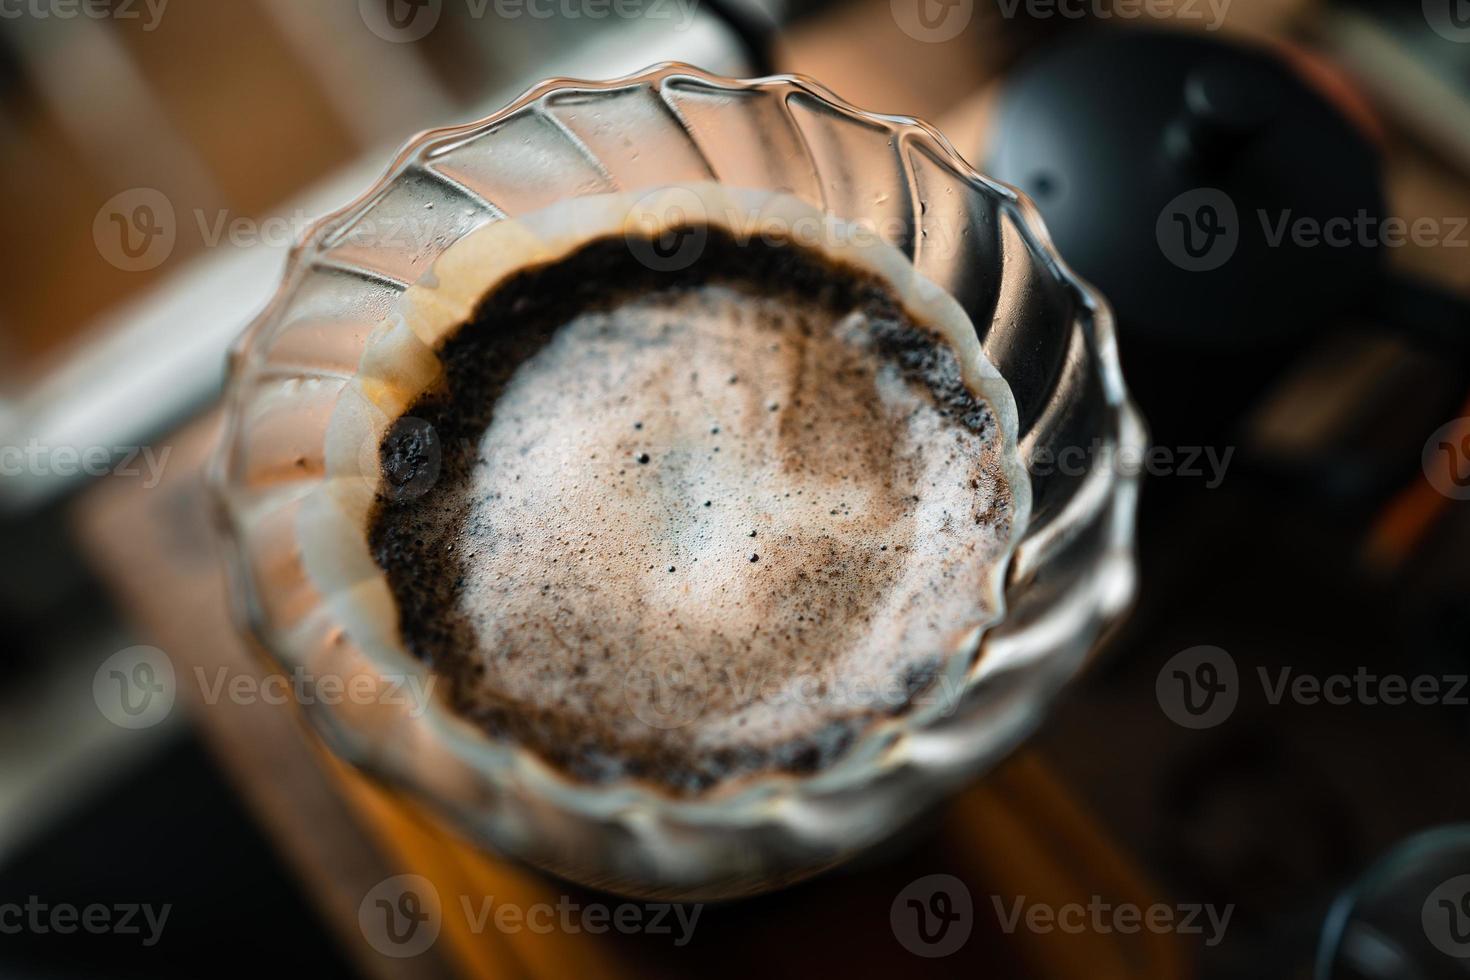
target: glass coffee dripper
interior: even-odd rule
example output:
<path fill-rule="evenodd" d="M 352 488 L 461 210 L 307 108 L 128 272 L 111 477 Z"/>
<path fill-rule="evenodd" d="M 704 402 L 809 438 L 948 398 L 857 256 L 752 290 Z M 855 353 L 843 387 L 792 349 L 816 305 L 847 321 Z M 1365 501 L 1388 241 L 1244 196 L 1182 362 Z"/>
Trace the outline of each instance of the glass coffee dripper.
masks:
<path fill-rule="evenodd" d="M 827 215 L 876 229 L 924 277 L 959 301 L 1015 397 L 1014 437 L 1030 488 L 1031 509 L 1006 577 L 1004 617 L 984 635 L 978 655 L 954 666 L 964 694 L 952 712 L 905 712 L 874 726 L 838 763 L 811 776 L 765 773 L 701 796 L 677 797 L 639 781 L 579 784 L 519 745 L 493 739 L 454 714 L 440 694 L 419 705 L 391 698 L 302 705 L 305 716 L 332 751 L 440 812 L 472 840 L 575 881 L 633 895 L 709 900 L 751 894 L 810 876 L 878 843 L 965 780 L 996 764 L 1029 734 L 1133 595 L 1136 475 L 1113 461 L 1143 452 L 1144 432 L 1124 389 L 1108 307 L 1056 255 L 1029 200 L 976 173 L 934 129 L 911 119 L 861 112 L 811 81 L 790 76 L 734 81 L 681 65 L 666 65 L 610 82 L 550 79 L 483 121 L 420 134 L 399 153 L 382 179 L 358 200 L 314 225 L 291 255 L 280 289 L 232 352 L 226 429 L 211 478 L 229 549 L 234 606 L 242 628 L 278 666 L 387 690 L 428 672 L 382 629 L 352 631 L 341 612 L 354 591 L 385 588 L 364 547 L 326 575 L 305 559 L 303 535 L 325 522 L 351 523 L 321 504 L 328 481 L 352 479 L 369 493 L 377 480 L 375 453 L 330 444 L 333 425 L 371 339 L 445 250 L 478 228 L 574 197 L 648 192 L 696 181 L 791 195 Z"/>

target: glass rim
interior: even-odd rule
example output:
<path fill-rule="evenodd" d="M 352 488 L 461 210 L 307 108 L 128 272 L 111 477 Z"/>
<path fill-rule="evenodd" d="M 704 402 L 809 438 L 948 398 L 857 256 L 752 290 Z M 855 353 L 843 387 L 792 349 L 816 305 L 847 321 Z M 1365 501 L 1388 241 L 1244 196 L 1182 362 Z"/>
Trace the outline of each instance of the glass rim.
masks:
<path fill-rule="evenodd" d="M 921 142 L 932 159 L 995 204 L 998 214 L 1010 219 L 1031 261 L 1072 295 L 1077 321 L 1096 359 L 1096 372 L 1119 448 L 1143 448 L 1143 426 L 1125 392 L 1108 305 L 1056 253 L 1035 206 L 1022 192 L 977 172 L 934 127 L 913 117 L 869 112 L 854 107 L 819 83 L 794 73 L 744 80 L 721 77 L 681 63 L 667 62 L 605 82 L 557 76 L 534 84 L 496 113 L 467 123 L 424 130 L 407 140 L 369 190 L 308 226 L 289 254 L 278 290 L 231 348 L 224 431 L 207 478 L 226 548 L 234 621 L 279 668 L 297 665 L 261 628 L 257 588 L 243 555 L 249 535 L 233 472 L 248 388 L 260 368 L 261 340 L 280 324 L 304 272 L 322 255 L 334 235 L 379 202 L 403 175 L 438 146 L 492 134 L 496 126 L 553 95 L 583 93 L 592 98 L 627 89 L 685 82 L 707 89 L 732 93 L 805 93 L 848 122 L 884 129 L 895 139 Z M 809 775 L 763 770 L 706 794 L 682 797 L 635 778 L 586 783 L 558 770 L 526 746 L 491 738 L 437 697 L 426 707 L 419 734 L 444 746 L 472 773 L 495 780 L 502 791 L 529 793 L 564 811 L 646 832 L 650 815 L 683 827 L 793 825 L 834 819 L 827 804 L 882 780 L 906 765 L 926 772 L 929 783 L 946 786 L 977 768 L 974 760 L 937 735 L 934 749 L 922 761 L 890 750 L 895 741 L 923 735 L 936 719 L 908 709 L 886 724 L 870 725 L 834 764 Z M 987 664 L 987 634 L 963 678 L 966 699 L 982 683 L 1035 682 L 1031 697 L 1004 718 L 1010 734 L 987 746 L 986 757 L 1002 757 L 1027 735 L 1050 700 L 1079 672 L 1102 625 L 1122 613 L 1135 591 L 1132 540 L 1138 477 L 1115 473 L 1095 492 L 1107 494 L 1106 535 L 1093 558 L 1093 582 L 1068 597 L 1075 607 L 1069 614 L 1078 634 L 1091 630 L 1084 649 L 1062 658 L 1039 655 L 1010 664 Z M 334 744 L 334 751 L 381 777 L 434 799 L 445 795 L 408 758 L 357 753 Z M 427 666 L 410 657 L 403 663 L 371 662 L 380 674 L 412 671 L 425 680 L 433 675 Z M 351 721 L 312 708 L 306 713 L 328 739 Z M 1052 540 L 1037 545 L 1038 554 L 1062 547 L 1071 530 L 1058 520 L 1044 530 Z M 1036 573 L 1018 556 L 1005 576 L 1006 614 L 1013 580 Z M 1026 539 L 1034 529 L 1022 527 L 1017 538 Z"/>

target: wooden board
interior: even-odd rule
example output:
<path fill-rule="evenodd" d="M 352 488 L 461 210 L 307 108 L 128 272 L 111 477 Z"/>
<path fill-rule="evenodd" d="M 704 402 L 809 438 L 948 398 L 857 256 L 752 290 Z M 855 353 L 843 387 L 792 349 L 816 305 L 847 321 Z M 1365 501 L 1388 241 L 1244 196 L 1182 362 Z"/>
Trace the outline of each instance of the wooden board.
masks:
<path fill-rule="evenodd" d="M 81 501 L 75 513 L 80 537 L 96 568 L 148 640 L 169 654 L 179 680 L 179 692 L 204 740 L 289 862 L 344 949 L 370 975 L 382 977 L 500 977 L 747 975 L 798 976 L 818 957 L 831 969 L 846 959 L 855 968 L 880 964 L 899 972 L 919 962 L 901 946 L 889 921 L 891 904 L 908 883 L 927 874 L 952 874 L 966 884 L 974 902 L 974 932 L 961 950 L 939 962 L 945 974 L 1065 979 L 1085 973 L 1094 978 L 1180 978 L 1189 975 L 1176 940 L 1155 935 L 1006 933 L 990 896 L 1056 906 L 1093 899 L 1146 906 L 1160 899 L 1035 755 L 1022 755 L 961 796 L 902 843 L 853 867 L 771 897 L 701 910 L 692 943 L 676 947 L 666 935 L 478 929 L 475 914 L 489 898 L 496 906 L 620 905 L 619 900 L 577 888 L 514 865 L 467 844 L 424 811 L 328 755 L 289 705 L 204 698 L 218 671 L 260 682 L 268 671 L 229 625 L 223 577 L 204 497 L 201 469 L 219 426 L 213 415 L 168 440 L 171 451 L 161 484 L 149 490 L 136 480 L 105 480 Z M 443 906 L 440 936 L 425 954 L 409 959 L 383 957 L 366 942 L 357 916 L 369 892 L 387 878 L 409 872 L 431 880 Z"/>

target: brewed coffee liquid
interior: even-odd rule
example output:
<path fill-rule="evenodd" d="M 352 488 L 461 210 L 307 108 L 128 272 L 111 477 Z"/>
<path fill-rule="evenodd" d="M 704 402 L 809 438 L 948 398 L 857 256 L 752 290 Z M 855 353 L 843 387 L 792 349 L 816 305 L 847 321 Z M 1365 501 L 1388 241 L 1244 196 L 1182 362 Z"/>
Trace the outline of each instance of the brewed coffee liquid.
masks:
<path fill-rule="evenodd" d="M 1010 539 L 1011 497 L 1002 476 L 996 419 L 962 382 L 955 354 L 939 336 L 909 318 L 882 281 L 788 242 L 739 242 L 712 225 L 699 261 L 679 273 L 650 271 L 622 238 L 594 241 L 557 263 L 523 270 L 497 287 L 441 348 L 446 384 L 420 401 L 385 439 L 380 456 L 388 479 L 371 518 L 370 544 L 392 587 L 405 645 L 451 684 L 455 708 L 495 737 L 519 741 L 579 781 L 637 777 L 685 794 L 759 771 L 811 772 L 833 763 L 877 719 L 911 709 L 916 698 L 939 698 L 938 672 L 997 612 L 986 604 Z"/>

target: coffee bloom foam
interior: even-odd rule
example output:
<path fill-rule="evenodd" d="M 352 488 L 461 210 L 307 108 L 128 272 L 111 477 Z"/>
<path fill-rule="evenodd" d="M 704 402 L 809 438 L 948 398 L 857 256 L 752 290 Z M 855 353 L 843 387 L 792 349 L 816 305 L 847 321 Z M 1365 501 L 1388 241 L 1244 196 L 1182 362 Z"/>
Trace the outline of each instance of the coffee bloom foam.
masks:
<path fill-rule="evenodd" d="M 792 242 L 884 282 L 912 320 L 937 334 L 950 351 L 966 388 L 991 409 L 996 429 L 989 440 L 957 435 L 890 370 L 873 381 L 897 445 L 881 447 L 908 461 L 898 483 L 933 486 L 896 509 L 882 478 L 833 499 L 828 530 L 814 530 L 809 500 L 825 500 L 832 466 L 807 465 L 800 507 L 785 496 L 756 502 L 749 489 L 758 482 L 792 493 L 792 468 L 771 457 L 783 424 L 799 416 L 781 382 L 799 362 L 731 346 L 730 324 L 703 297 L 668 300 L 655 313 L 673 314 L 703 339 L 687 368 L 708 383 L 698 396 L 707 416 L 756 419 L 717 463 L 707 453 L 675 474 L 641 473 L 643 490 L 617 495 L 589 485 L 570 493 L 566 475 L 578 457 L 624 453 L 641 469 L 632 442 L 683 452 L 712 419 L 676 419 L 649 406 L 631 406 L 642 428 L 636 441 L 621 415 L 603 425 L 588 423 L 623 371 L 640 372 L 646 383 L 668 366 L 657 359 L 599 368 L 588 342 L 607 322 L 570 323 L 565 359 L 532 363 L 505 394 L 509 416 L 529 421 L 510 433 L 498 413 L 479 449 L 490 462 L 473 491 L 481 496 L 472 524 L 491 536 L 528 535 L 520 551 L 485 560 L 460 595 L 460 610 L 476 620 L 488 679 L 498 697 L 582 718 L 615 742 L 675 741 L 708 749 L 802 738 L 853 707 L 852 679 L 871 674 L 875 691 L 924 658 L 939 654 L 949 679 L 1003 610 L 1003 570 L 1029 513 L 1029 485 L 1015 454 L 1016 412 L 1009 387 L 984 357 L 969 319 L 952 297 L 917 274 L 904 256 L 866 231 L 833 219 L 794 197 L 691 183 L 654 192 L 570 199 L 536 213 L 487 225 L 451 247 L 403 297 L 398 314 L 375 331 L 328 427 L 327 483 L 302 506 L 298 527 L 305 567 L 335 615 L 361 645 L 406 657 L 394 596 L 367 543 L 374 502 L 384 485 L 377 452 L 392 424 L 445 376 L 437 351 L 473 314 L 479 302 L 512 274 L 561 261 L 591 241 L 620 235 L 647 268 L 681 269 L 699 260 L 711 227 L 745 242 Z M 599 542 L 596 554 L 626 559 L 602 564 L 615 602 L 586 604 L 574 618 L 585 625 L 599 620 L 618 642 L 609 666 L 581 685 L 566 682 L 585 657 L 548 634 L 533 591 L 516 583 L 544 579 L 568 520 L 607 507 L 600 532 L 622 528 L 622 537 Z M 730 640 L 796 612 L 790 598 L 823 561 L 847 571 L 804 596 L 819 607 L 830 642 L 735 644 Z M 666 678 L 671 669 L 693 679 L 701 703 L 693 719 L 649 718 L 648 704 L 619 687 L 628 677 Z M 510 444 L 537 447 L 520 476 L 547 491 L 499 509 L 517 462 L 502 454 Z M 513 670 L 494 660 L 497 646 L 529 640 L 546 653 Z M 791 318 L 822 314 L 767 304 L 766 320 L 779 336 Z M 987 510 L 998 515 L 951 537 L 954 516 Z M 720 508 L 706 507 L 692 480 L 725 487 Z M 741 373 L 765 379 L 760 392 L 712 383 Z M 580 573 L 566 565 L 555 570 L 564 594 L 573 589 Z M 822 407 L 840 416 L 841 387 L 832 384 Z M 777 405 L 769 419 L 752 412 L 751 396 Z M 854 612 L 839 631 L 831 619 L 839 608 Z M 671 517 L 670 494 L 693 511 Z M 668 553 L 649 561 L 649 535 Z M 888 554 L 875 571 L 856 558 Z M 567 397 L 576 371 L 587 384 Z M 822 451 L 812 444 L 799 447 L 804 458 Z"/>

